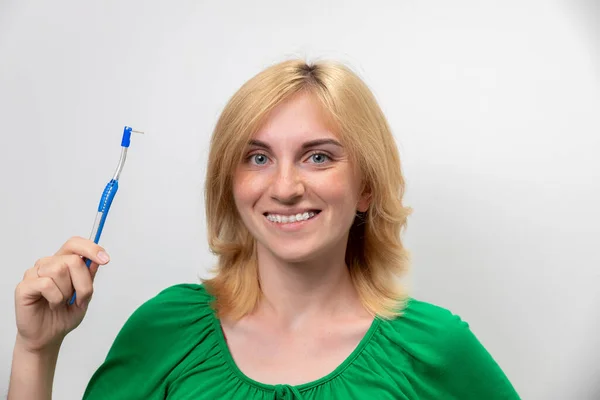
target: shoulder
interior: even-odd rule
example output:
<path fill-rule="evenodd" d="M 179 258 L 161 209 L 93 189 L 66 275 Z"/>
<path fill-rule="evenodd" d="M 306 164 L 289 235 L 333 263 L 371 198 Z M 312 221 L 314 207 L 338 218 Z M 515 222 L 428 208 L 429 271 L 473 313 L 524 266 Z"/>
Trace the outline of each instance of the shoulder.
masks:
<path fill-rule="evenodd" d="M 213 298 L 207 291 L 204 285 L 200 284 L 182 283 L 165 288 L 156 295 L 145 302 L 140 308 L 172 307 L 191 306 L 201 306 L 208 305 L 212 302 Z"/>
<path fill-rule="evenodd" d="M 428 379 L 442 391 L 456 394 L 457 398 L 517 399 L 518 396 L 505 374 L 492 356 L 473 333 L 468 323 L 448 309 L 429 303 L 411 298 L 407 302 L 402 314 L 394 319 L 382 322 L 381 333 L 388 349 L 387 356 L 396 359 L 408 359 L 413 368 L 418 371 L 421 378 Z"/>
<path fill-rule="evenodd" d="M 181 284 L 166 288 L 144 303 L 134 311 L 119 331 L 110 349 L 106 360 L 109 365 L 125 365 L 135 363 L 139 369 L 144 365 L 155 366 L 174 357 L 179 360 L 193 348 L 199 345 L 200 338 L 206 339 L 214 329 L 214 321 L 212 309 L 210 305 L 212 297 L 208 294 L 202 285 L 192 284 Z"/>
<path fill-rule="evenodd" d="M 187 320 L 195 320 L 202 319 L 212 312 L 211 306 L 213 298 L 206 290 L 204 286 L 200 284 L 194 284 L 187 283 L 170 286 L 161 291 L 156 295 L 145 302 L 135 310 L 126 323 L 123 329 L 157 329 L 163 327 L 167 328 L 174 323 L 179 324 Z"/>
<path fill-rule="evenodd" d="M 440 306 L 411 298 L 407 302 L 400 316 L 383 324 L 391 337 L 396 336 L 398 341 L 402 348 L 414 356 L 429 363 L 441 364 L 450 362 L 456 353 L 471 350 L 479 344 L 471 331 L 468 323 L 462 320 L 462 318 L 449 310 Z"/>
<path fill-rule="evenodd" d="M 145 302 L 133 312 L 119 333 L 117 341 L 129 338 L 136 341 L 140 336 L 153 337 L 177 336 L 184 334 L 185 329 L 205 329 L 210 325 L 212 310 L 212 302 L 213 298 L 201 284 L 180 284 L 166 288 Z"/>
<path fill-rule="evenodd" d="M 219 348 L 215 344 L 217 340 L 213 334 L 215 327 L 213 314 L 211 306 L 212 298 L 201 284 L 180 284 L 166 288 L 137 308 L 122 327 L 112 345 L 105 360 L 95 373 L 87 387 L 84 398 L 89 399 L 120 398 L 150 398 L 157 393 L 165 391 L 167 386 L 183 373 L 191 362 L 200 362 L 215 355 Z"/>
<path fill-rule="evenodd" d="M 419 333 L 419 335 L 427 334 L 431 335 L 432 339 L 445 339 L 448 335 L 467 330 L 469 329 L 469 324 L 458 315 L 446 308 L 430 303 L 411 298 L 407 302 L 405 307 L 401 315 L 395 319 L 392 323 L 404 327 L 409 327 Z"/>

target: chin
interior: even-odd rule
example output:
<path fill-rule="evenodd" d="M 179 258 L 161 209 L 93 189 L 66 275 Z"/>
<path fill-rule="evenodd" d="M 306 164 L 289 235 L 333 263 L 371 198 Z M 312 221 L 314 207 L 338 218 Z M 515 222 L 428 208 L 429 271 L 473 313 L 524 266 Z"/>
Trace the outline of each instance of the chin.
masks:
<path fill-rule="evenodd" d="M 286 263 L 301 263 L 308 262 L 318 257 L 322 249 L 318 249 L 304 241 L 305 242 L 293 243 L 274 243 L 267 246 L 262 246 L 265 251 L 269 253 L 275 258 Z"/>
<path fill-rule="evenodd" d="M 315 251 L 304 251 L 301 249 L 290 249 L 285 251 L 271 251 L 272 254 L 278 259 L 287 263 L 301 263 L 311 261 L 315 256 Z"/>

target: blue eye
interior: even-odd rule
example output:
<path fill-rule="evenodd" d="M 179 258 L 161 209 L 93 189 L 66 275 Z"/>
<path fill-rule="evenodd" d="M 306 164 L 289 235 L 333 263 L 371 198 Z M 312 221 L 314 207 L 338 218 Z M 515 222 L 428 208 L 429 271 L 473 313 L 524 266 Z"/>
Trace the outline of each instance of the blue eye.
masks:
<path fill-rule="evenodd" d="M 323 153 L 312 153 L 309 158 L 311 159 L 313 163 L 318 164 L 322 164 L 330 160 L 330 157 L 327 155 Z"/>
<path fill-rule="evenodd" d="M 268 162 L 268 158 L 266 155 L 262 154 L 258 153 L 260 154 L 255 154 L 250 156 L 250 161 L 257 165 L 264 165 Z"/>

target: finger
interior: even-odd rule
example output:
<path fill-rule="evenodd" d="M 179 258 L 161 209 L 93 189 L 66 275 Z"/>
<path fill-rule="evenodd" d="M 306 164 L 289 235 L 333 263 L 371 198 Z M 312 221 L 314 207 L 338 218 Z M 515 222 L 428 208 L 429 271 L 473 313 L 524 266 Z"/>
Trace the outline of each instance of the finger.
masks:
<path fill-rule="evenodd" d="M 45 258 L 38 259 L 35 263 L 33 267 L 25 271 L 24 275 L 23 280 L 37 279 L 39 276 L 38 277 L 38 272 L 42 265 L 44 265 L 50 262 L 51 262 L 52 257 L 43 257 Z"/>
<path fill-rule="evenodd" d="M 94 263 L 92 262 L 89 268 L 89 272 L 90 272 L 92 279 L 93 280 L 94 280 L 97 272 L 99 268 L 99 265 L 96 263 Z"/>
<path fill-rule="evenodd" d="M 110 260 L 110 259 L 104 248 L 98 245 L 92 241 L 81 237 L 72 237 L 63 245 L 55 255 L 59 256 L 64 255 L 76 254 L 90 260 L 100 265 L 107 264 Z"/>
<path fill-rule="evenodd" d="M 82 307 L 89 302 L 93 293 L 93 281 L 91 272 L 83 262 L 81 263 L 71 263 L 69 269 L 72 285 L 77 293 L 76 302 L 77 306 Z M 97 270 L 98 267 L 96 263 L 95 269 Z M 94 266 L 90 265 L 90 269 Z"/>
<path fill-rule="evenodd" d="M 37 272 L 37 277 L 46 277 L 51 278 L 62 293 L 65 298 L 71 297 L 74 289 L 71 274 L 71 269 L 77 266 L 84 268 L 86 268 L 84 262 L 80 256 L 76 255 L 65 255 L 63 256 L 58 256 L 42 259 L 39 264 Z"/>
<path fill-rule="evenodd" d="M 65 298 L 60 290 L 51 278 L 44 277 L 33 280 L 22 281 L 17 287 L 16 292 L 17 301 L 22 301 L 26 306 L 34 303 L 42 298 L 47 301 L 51 309 L 54 309 L 64 304 Z"/>
<path fill-rule="evenodd" d="M 90 301 L 93 291 L 93 279 L 98 269 L 98 264 L 92 263 L 89 270 L 81 257 L 77 255 L 65 255 L 42 259 L 39 263 L 39 267 L 37 272 L 37 276 L 51 278 L 62 293 L 65 298 L 72 298 L 73 291 L 77 291 L 77 305 L 81 307 Z"/>
<path fill-rule="evenodd" d="M 39 271 L 42 267 L 50 264 L 54 262 L 56 255 L 51 257 L 45 257 L 36 261 L 33 267 L 25 271 L 24 275 L 23 280 L 28 279 L 35 279 L 39 277 Z M 90 265 L 89 270 L 93 281 L 99 268 L 98 264 L 93 261 Z M 85 266 L 85 260 L 78 256 L 72 256 L 74 257 L 78 257 Z M 64 255 L 60 257 L 65 257 Z M 75 259 L 78 263 L 79 261 Z"/>
<path fill-rule="evenodd" d="M 51 278 L 64 296 L 70 298 L 75 290 L 79 287 L 82 293 L 77 296 L 88 303 L 94 288 L 90 287 L 99 267 L 97 263 L 91 263 L 89 270 L 81 257 L 77 255 L 60 256 L 46 257 L 36 261 L 34 267 L 27 270 L 23 280 L 39 279 L 41 277 L 46 277 Z M 77 304 L 82 305 L 79 301 Z"/>

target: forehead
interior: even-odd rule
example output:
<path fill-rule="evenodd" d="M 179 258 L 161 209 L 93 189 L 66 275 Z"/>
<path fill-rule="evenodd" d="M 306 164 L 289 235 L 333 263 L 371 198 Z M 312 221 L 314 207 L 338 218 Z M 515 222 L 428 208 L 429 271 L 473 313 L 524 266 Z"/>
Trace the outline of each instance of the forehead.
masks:
<path fill-rule="evenodd" d="M 326 112 L 315 97 L 311 94 L 307 93 L 301 93 L 284 102 L 279 105 L 268 115 L 260 129 L 253 135 L 253 139 L 269 142 L 300 142 L 310 140 L 326 138 L 337 138 L 329 118 Z"/>

